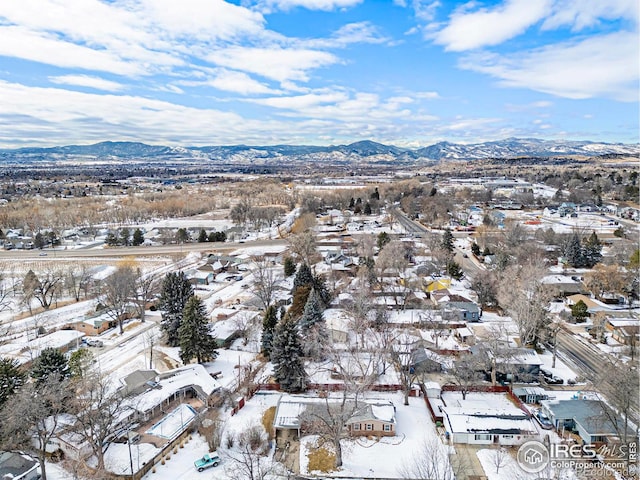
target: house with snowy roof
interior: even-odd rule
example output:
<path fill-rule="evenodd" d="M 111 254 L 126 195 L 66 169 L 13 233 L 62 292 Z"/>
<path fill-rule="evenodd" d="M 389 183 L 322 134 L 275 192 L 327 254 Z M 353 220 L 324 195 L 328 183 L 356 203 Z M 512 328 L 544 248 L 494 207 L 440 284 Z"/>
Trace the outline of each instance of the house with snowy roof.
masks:
<path fill-rule="evenodd" d="M 291 438 L 298 438 L 308 432 L 313 430 L 312 424 L 328 414 L 331 409 L 340 408 L 342 398 L 325 398 L 295 395 L 282 395 L 277 403 L 273 426 L 278 444 Z M 360 400 L 356 402 L 352 400 L 347 401 L 344 411 L 348 413 L 348 418 L 345 422 L 345 427 L 351 435 L 358 436 L 364 435 L 391 436 L 396 436 L 396 424 L 395 407 L 391 401 L 371 399 L 366 401 Z"/>
<path fill-rule="evenodd" d="M 448 438 L 452 443 L 473 444 L 493 444 L 507 446 L 518 445 L 538 437 L 538 432 L 529 414 L 517 406 L 515 402 L 504 393 L 468 392 L 464 398 L 461 392 L 455 391 L 443 391 L 441 395 L 443 419 L 443 424 Z"/>
<path fill-rule="evenodd" d="M 599 400 L 582 398 L 576 394 L 576 398 L 561 400 L 542 400 L 541 405 L 542 410 L 548 417 L 556 429 L 576 432 L 586 444 L 599 443 L 614 443 L 620 441 L 620 435 L 618 426 L 623 425 L 622 419 L 603 402 Z"/>
<path fill-rule="evenodd" d="M 221 386 L 206 370 L 204 366 L 199 364 L 193 364 L 158 374 L 155 370 L 140 370 L 133 372 L 122 379 L 121 382 L 125 391 L 129 396 L 129 402 L 133 410 L 130 415 L 132 420 L 141 420 L 146 421 L 153 417 L 166 411 L 177 401 L 188 399 L 199 400 L 203 407 L 208 406 L 210 398 Z"/>

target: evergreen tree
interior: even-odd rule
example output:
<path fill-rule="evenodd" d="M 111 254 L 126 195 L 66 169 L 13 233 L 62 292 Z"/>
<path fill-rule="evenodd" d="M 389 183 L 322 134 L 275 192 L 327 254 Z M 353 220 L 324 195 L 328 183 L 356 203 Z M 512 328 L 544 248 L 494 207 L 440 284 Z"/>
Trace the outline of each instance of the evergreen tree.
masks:
<path fill-rule="evenodd" d="M 453 260 L 450 260 L 447 264 L 447 271 L 448 275 L 449 275 L 456 280 L 460 280 L 463 276 L 464 274 L 459 264 Z"/>
<path fill-rule="evenodd" d="M 471 251 L 473 255 L 478 256 L 480 255 L 480 248 L 478 244 L 474 242 L 473 242 L 471 246 Z"/>
<path fill-rule="evenodd" d="M 159 308 L 163 310 L 162 317 L 161 326 L 166 336 L 166 340 L 168 345 L 173 347 L 178 346 L 178 330 L 182 321 L 184 309 L 189 298 L 194 294 L 192 286 L 183 271 L 171 272 L 165 276 L 162 286 L 159 303 Z"/>
<path fill-rule="evenodd" d="M 269 359 L 272 350 L 275 330 L 278 321 L 277 310 L 274 305 L 270 305 L 266 310 L 263 319 L 262 346 L 262 354 Z"/>
<path fill-rule="evenodd" d="M 303 352 L 306 357 L 318 361 L 323 360 L 328 342 L 328 334 L 323 314 L 324 307 L 321 298 L 314 288 L 312 289 L 307 300 L 303 313 L 298 321 L 298 325 L 302 340 L 303 346 Z"/>
<path fill-rule="evenodd" d="M 185 306 L 183 314 L 183 318 L 178 330 L 179 347 L 180 347 L 179 355 L 184 364 L 188 364 L 194 357 L 198 363 L 211 360 L 215 356 L 216 342 L 214 337 L 210 334 L 208 322 L 204 305 L 198 297 L 194 295 L 190 297 Z"/>
<path fill-rule="evenodd" d="M 45 245 L 45 241 L 44 236 L 39 232 L 35 235 L 34 242 L 34 247 L 38 249 L 42 249 Z"/>
<path fill-rule="evenodd" d="M 351 196 L 348 208 L 352 210 L 353 210 L 353 209 L 355 205 L 355 199 L 352 197 Z"/>
<path fill-rule="evenodd" d="M 297 268 L 295 261 L 292 257 L 288 256 L 284 258 L 284 273 L 285 277 L 288 277 L 292 275 L 296 272 L 296 268 Z"/>
<path fill-rule="evenodd" d="M 318 275 L 314 275 L 311 286 L 314 289 L 322 303 L 322 307 L 324 308 L 328 307 L 331 301 L 332 297 L 331 293 L 328 288 L 325 281 L 324 277 Z"/>
<path fill-rule="evenodd" d="M 20 368 L 20 366 L 17 360 L 8 358 L 0 358 L 0 410 L 7 399 L 12 395 L 25 383 L 26 377 L 25 373 Z"/>
<path fill-rule="evenodd" d="M 310 268 L 308 264 L 304 263 L 298 268 L 295 277 L 293 286 L 294 292 L 302 286 L 311 286 L 313 283 L 313 275 Z"/>
<path fill-rule="evenodd" d="M 105 242 L 107 246 L 111 246 L 111 247 L 119 245 L 118 244 L 118 239 L 114 233 L 109 232 L 106 236 L 105 238 Z"/>
<path fill-rule="evenodd" d="M 391 241 L 391 239 L 387 232 L 380 232 L 377 237 L 377 246 L 380 251 L 383 247 Z"/>
<path fill-rule="evenodd" d="M 451 253 L 454 249 L 454 238 L 452 233 L 450 229 L 446 228 L 443 234 L 441 245 L 443 249 Z"/>
<path fill-rule="evenodd" d="M 145 240 L 144 235 L 141 229 L 140 228 L 136 228 L 133 234 L 132 245 L 134 246 L 138 246 L 143 244 Z"/>
<path fill-rule="evenodd" d="M 584 266 L 591 268 L 602 260 L 602 246 L 594 230 L 591 235 L 584 241 L 583 252 Z"/>
<path fill-rule="evenodd" d="M 189 235 L 186 229 L 184 228 L 180 228 L 177 230 L 176 237 L 176 241 L 179 243 L 186 243 L 189 239 Z"/>
<path fill-rule="evenodd" d="M 584 266 L 583 252 L 580 240 L 577 234 L 575 232 L 565 245 L 563 251 L 563 255 L 566 261 L 570 266 L 575 268 Z"/>
<path fill-rule="evenodd" d="M 82 379 L 87 375 L 90 365 L 93 360 L 93 355 L 90 350 L 86 349 L 78 349 L 71 354 L 69 361 L 70 376 L 75 378 Z"/>
<path fill-rule="evenodd" d="M 575 318 L 577 323 L 583 322 L 589 315 L 588 311 L 588 307 L 584 301 L 580 300 L 578 302 L 571 306 L 571 315 Z"/>
<path fill-rule="evenodd" d="M 282 390 L 289 393 L 298 393 L 306 390 L 307 374 L 304 368 L 302 348 L 300 338 L 297 331 L 296 322 L 289 318 L 285 318 L 276 326 L 271 358 L 274 368 L 274 374 L 276 379 L 280 384 Z"/>
<path fill-rule="evenodd" d="M 131 236 L 130 231 L 128 228 L 124 228 L 120 230 L 119 235 L 120 238 L 118 242 L 125 246 L 129 246 L 130 244 L 130 240 Z"/>
<path fill-rule="evenodd" d="M 203 229 L 201 229 L 199 233 L 198 240 L 196 240 L 200 243 L 204 243 L 208 241 L 208 237 L 206 231 Z"/>
<path fill-rule="evenodd" d="M 371 206 L 369 202 L 366 202 L 364 209 L 364 214 L 367 215 L 371 215 L 372 213 L 372 211 Z"/>
<path fill-rule="evenodd" d="M 371 193 L 370 198 L 373 200 L 379 200 L 380 198 L 379 192 L 377 187 L 376 186 L 374 192 Z"/>
<path fill-rule="evenodd" d="M 317 324 L 324 321 L 323 312 L 324 308 L 321 300 L 316 290 L 312 288 L 306 301 L 302 315 L 298 321 L 301 335 L 304 336 L 307 331 L 312 327 Z"/>
<path fill-rule="evenodd" d="M 53 375 L 57 375 L 61 379 L 68 378 L 71 374 L 67 359 L 63 353 L 58 348 L 44 348 L 41 352 L 39 357 L 34 362 L 31 371 L 31 376 L 37 383 L 41 383 L 47 380 L 47 378 Z"/>
<path fill-rule="evenodd" d="M 209 242 L 225 242 L 227 237 L 225 232 L 221 231 L 217 232 L 210 232 L 208 239 Z"/>

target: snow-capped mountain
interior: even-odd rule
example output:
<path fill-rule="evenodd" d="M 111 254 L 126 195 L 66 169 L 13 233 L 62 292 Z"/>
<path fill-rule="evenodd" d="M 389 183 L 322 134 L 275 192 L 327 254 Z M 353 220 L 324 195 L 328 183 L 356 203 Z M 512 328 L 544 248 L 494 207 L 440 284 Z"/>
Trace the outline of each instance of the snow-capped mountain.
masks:
<path fill-rule="evenodd" d="M 259 164 L 295 162 L 308 162 L 318 164 L 323 162 L 354 163 L 358 162 L 409 164 L 428 161 L 518 158 L 523 157 L 541 157 L 545 158 L 569 156 L 629 155 L 640 156 L 640 144 L 615 144 L 585 141 L 554 141 L 531 139 L 508 138 L 504 140 L 470 144 L 459 144 L 444 142 L 413 150 L 369 141 L 361 141 L 346 145 L 326 146 L 293 145 L 251 146 L 240 145 L 228 146 L 174 147 L 159 145 L 149 145 L 137 142 L 105 142 L 89 145 L 76 145 L 42 148 L 24 148 L 0 151 L 0 162 L 27 162 L 73 160 L 103 160 L 107 161 L 130 160 L 162 161 L 167 160 L 200 161 L 233 163 L 255 163 Z"/>

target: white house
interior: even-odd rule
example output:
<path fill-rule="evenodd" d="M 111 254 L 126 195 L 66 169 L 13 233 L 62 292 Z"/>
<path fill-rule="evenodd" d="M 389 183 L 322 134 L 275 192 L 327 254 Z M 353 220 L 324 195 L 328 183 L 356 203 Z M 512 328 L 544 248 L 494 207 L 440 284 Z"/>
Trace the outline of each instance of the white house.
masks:
<path fill-rule="evenodd" d="M 507 446 L 518 445 L 538 437 L 538 432 L 529 415 L 518 407 L 503 393 L 468 392 L 464 401 L 460 392 L 447 391 L 441 393 L 441 398 L 445 406 L 442 407 L 443 421 L 447 436 L 452 443 L 473 444 L 493 444 Z"/>

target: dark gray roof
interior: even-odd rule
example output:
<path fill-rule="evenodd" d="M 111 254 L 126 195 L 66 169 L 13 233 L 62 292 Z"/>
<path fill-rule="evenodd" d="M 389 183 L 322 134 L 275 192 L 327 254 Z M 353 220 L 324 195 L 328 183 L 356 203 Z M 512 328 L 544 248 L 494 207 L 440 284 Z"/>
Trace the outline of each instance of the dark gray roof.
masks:
<path fill-rule="evenodd" d="M 617 431 L 611 419 L 615 414 L 609 409 L 605 410 L 604 404 L 598 400 L 574 399 L 562 400 L 557 402 L 549 403 L 548 407 L 551 411 L 556 419 L 572 419 L 579 424 L 591 435 L 617 435 Z"/>
<path fill-rule="evenodd" d="M 0 451 L 0 478 L 12 478 L 20 476 L 33 468 L 38 462 L 26 454 L 14 452 L 8 452 Z"/>

